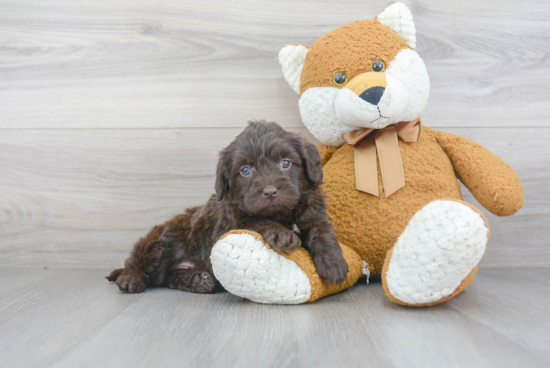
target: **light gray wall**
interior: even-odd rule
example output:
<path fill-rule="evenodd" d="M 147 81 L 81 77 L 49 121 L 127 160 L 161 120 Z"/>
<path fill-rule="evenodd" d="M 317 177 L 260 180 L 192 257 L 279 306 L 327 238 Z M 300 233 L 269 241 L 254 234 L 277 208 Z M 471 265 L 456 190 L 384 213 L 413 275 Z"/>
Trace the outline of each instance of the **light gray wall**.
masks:
<path fill-rule="evenodd" d="M 154 225 L 190 206 L 203 203 L 212 191 L 217 153 L 243 128 L 249 118 L 265 118 L 308 134 L 300 121 L 296 94 L 285 83 L 276 58 L 281 46 L 291 43 L 311 44 L 316 38 L 347 22 L 375 17 L 390 1 L 352 1 L 180 0 L 82 1 L 0 0 L 0 266 L 109 267 L 121 266 L 133 242 Z M 550 139 L 550 2 L 533 0 L 519 1 L 501 0 L 425 1 L 404 1 L 412 9 L 418 32 L 418 51 L 427 64 L 432 83 L 431 98 L 422 118 L 424 124 L 474 139 L 505 159 L 521 175 L 527 199 L 524 208 L 510 219 L 487 215 L 492 229 L 492 243 L 481 265 L 492 267 L 550 266 L 550 149 L 548 143 Z M 465 191 L 466 200 L 475 201 Z"/>

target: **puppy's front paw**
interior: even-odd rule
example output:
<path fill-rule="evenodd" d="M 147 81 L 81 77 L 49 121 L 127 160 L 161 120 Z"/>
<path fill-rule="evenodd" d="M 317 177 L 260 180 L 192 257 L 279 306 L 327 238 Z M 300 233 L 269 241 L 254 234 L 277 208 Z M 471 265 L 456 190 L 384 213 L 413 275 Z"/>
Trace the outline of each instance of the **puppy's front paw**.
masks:
<path fill-rule="evenodd" d="M 125 269 L 120 276 L 116 279 L 116 284 L 121 291 L 129 293 L 140 293 L 145 291 L 146 287 L 146 283 L 143 276 L 137 273 L 132 271 L 128 271 Z"/>
<path fill-rule="evenodd" d="M 314 255 L 314 263 L 316 267 L 317 272 L 321 277 L 324 281 L 330 284 L 338 284 L 342 282 L 346 279 L 348 272 L 348 265 L 341 253 L 331 252 L 331 253 L 320 255 Z"/>
<path fill-rule="evenodd" d="M 297 234 L 290 230 L 281 226 L 276 227 L 270 227 L 266 229 L 262 232 L 264 239 L 276 252 L 292 253 L 292 252 L 301 246 L 301 239 Z"/>

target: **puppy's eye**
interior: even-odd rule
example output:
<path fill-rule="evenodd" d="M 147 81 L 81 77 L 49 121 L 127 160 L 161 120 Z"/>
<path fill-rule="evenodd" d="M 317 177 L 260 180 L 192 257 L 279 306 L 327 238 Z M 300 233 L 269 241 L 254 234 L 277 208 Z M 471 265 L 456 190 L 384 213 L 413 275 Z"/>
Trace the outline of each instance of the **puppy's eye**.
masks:
<path fill-rule="evenodd" d="M 376 72 L 380 72 L 384 70 L 385 69 L 385 65 L 382 61 L 378 60 L 377 60 L 373 62 L 372 66 L 372 70 Z"/>
<path fill-rule="evenodd" d="M 345 84 L 347 80 L 347 78 L 345 73 L 339 72 L 340 73 L 335 73 L 333 77 L 333 81 L 337 86 L 341 86 Z"/>
<path fill-rule="evenodd" d="M 246 166 L 245 166 L 241 168 L 240 173 L 242 176 L 246 176 L 245 177 L 250 175 L 252 171 L 251 171 L 250 167 Z"/>
<path fill-rule="evenodd" d="M 284 170 L 289 169 L 291 167 L 292 163 L 288 160 L 283 159 L 280 163 L 280 167 Z"/>

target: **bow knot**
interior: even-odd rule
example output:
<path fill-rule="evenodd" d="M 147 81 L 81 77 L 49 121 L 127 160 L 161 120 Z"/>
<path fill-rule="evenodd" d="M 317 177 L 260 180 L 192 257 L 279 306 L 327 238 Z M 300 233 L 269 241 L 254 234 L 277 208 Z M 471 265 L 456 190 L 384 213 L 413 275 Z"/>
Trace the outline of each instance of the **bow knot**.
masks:
<path fill-rule="evenodd" d="M 354 157 L 355 167 L 356 189 L 379 197 L 377 163 L 377 152 L 380 167 L 384 190 L 386 198 L 405 186 L 405 181 L 403 165 L 398 142 L 398 137 L 404 142 L 417 142 L 420 134 L 421 126 L 420 117 L 412 121 L 401 122 L 397 124 L 381 129 L 364 128 L 347 132 L 342 137 L 347 143 L 354 146 Z"/>

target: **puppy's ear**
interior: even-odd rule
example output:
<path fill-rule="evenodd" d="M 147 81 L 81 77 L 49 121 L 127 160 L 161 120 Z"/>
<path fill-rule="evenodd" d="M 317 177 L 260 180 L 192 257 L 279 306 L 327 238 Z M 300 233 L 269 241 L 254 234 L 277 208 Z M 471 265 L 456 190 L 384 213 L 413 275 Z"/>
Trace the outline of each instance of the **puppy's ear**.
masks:
<path fill-rule="evenodd" d="M 290 133 L 289 140 L 300 156 L 305 173 L 310 182 L 317 185 L 321 184 L 323 179 L 322 162 L 321 156 L 316 146 L 295 134 Z"/>
<path fill-rule="evenodd" d="M 302 161 L 305 162 L 306 172 L 309 180 L 314 184 L 319 185 L 322 183 L 323 179 L 322 161 L 321 156 L 316 146 L 308 142 L 304 141 L 302 142 L 303 148 L 303 154 Z"/>
<path fill-rule="evenodd" d="M 230 186 L 231 171 L 232 165 L 232 153 L 231 145 L 220 152 L 220 154 L 217 166 L 216 174 L 215 189 L 217 197 L 220 201 L 228 194 Z"/>

